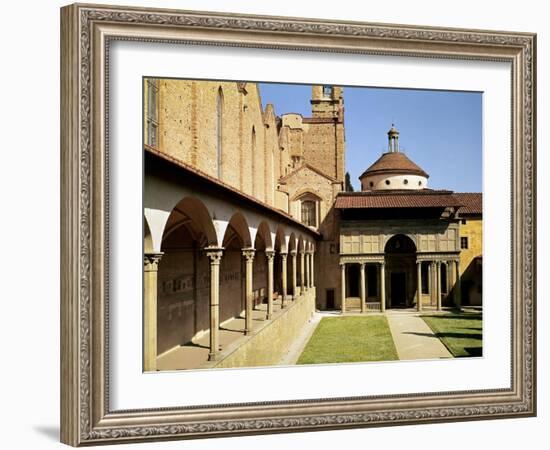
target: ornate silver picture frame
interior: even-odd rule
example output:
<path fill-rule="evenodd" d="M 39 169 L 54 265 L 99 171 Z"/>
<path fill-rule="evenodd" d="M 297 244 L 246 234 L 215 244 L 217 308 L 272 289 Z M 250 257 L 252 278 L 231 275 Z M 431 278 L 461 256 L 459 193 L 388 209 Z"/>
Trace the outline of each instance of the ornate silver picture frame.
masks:
<path fill-rule="evenodd" d="M 288 432 L 534 416 L 536 412 L 536 185 L 536 35 L 529 33 L 441 28 L 234 14 L 75 4 L 61 8 L 61 399 L 61 442 L 74 446 L 145 441 Z M 511 157 L 510 210 L 511 280 L 510 387 L 504 388 L 347 397 L 270 400 L 251 402 L 117 410 L 111 404 L 109 333 L 109 259 L 112 248 L 109 244 L 109 188 L 111 181 L 109 167 L 109 62 L 111 44 L 117 41 L 145 42 L 166 45 L 194 45 L 349 54 L 423 58 L 446 60 L 507 62 L 511 68 L 511 149 L 502 149 L 503 155 Z"/>

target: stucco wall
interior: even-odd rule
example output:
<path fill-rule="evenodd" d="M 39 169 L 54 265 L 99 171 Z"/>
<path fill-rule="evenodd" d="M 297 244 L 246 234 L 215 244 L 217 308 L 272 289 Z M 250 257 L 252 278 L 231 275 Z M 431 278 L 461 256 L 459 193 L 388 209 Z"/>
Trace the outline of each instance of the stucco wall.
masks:
<path fill-rule="evenodd" d="M 483 248 L 483 222 L 481 218 L 466 218 L 464 225 L 461 221 L 459 231 L 461 237 L 468 237 L 468 249 L 461 249 L 460 258 L 460 271 L 462 283 L 462 298 L 472 305 L 478 305 L 482 304 L 481 279 L 481 262 L 476 263 L 476 257 L 482 256 Z"/>

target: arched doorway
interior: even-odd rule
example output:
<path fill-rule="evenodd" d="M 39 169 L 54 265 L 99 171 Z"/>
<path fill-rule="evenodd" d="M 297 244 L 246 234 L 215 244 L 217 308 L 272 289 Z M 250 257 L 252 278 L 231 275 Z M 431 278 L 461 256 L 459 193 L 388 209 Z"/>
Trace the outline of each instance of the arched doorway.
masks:
<path fill-rule="evenodd" d="M 400 308 L 411 307 L 414 302 L 414 298 L 416 290 L 416 246 L 412 239 L 405 235 L 397 234 L 387 241 L 385 248 L 386 276 L 387 295 L 386 296 L 386 307 L 393 308 Z"/>

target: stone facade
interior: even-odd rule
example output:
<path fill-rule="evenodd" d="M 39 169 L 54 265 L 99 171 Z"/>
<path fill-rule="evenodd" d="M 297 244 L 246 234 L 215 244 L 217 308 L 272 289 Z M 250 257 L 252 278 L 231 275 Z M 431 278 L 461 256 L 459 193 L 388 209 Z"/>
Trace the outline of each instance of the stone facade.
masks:
<path fill-rule="evenodd" d="M 262 108 L 260 93 L 256 83 L 161 79 L 144 79 L 144 125 L 144 143 L 164 152 L 237 189 L 298 218 L 289 208 L 289 196 L 294 198 L 294 192 L 278 189 L 278 181 L 283 177 L 307 164 L 341 184 L 344 179 L 344 134 L 342 89 L 337 87 L 324 88 L 318 85 L 312 88 L 312 117 L 304 118 L 298 114 L 284 114 L 277 118 L 273 104 Z"/>

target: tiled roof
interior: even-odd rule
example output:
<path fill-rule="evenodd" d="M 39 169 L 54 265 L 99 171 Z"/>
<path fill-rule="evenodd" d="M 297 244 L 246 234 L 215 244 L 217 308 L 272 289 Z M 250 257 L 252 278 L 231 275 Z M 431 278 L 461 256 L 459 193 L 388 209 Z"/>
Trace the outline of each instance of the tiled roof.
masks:
<path fill-rule="evenodd" d="M 462 215 L 482 215 L 483 204 L 482 193 L 455 193 L 454 195 L 460 200 L 463 205 L 458 211 Z"/>
<path fill-rule="evenodd" d="M 335 203 L 335 208 L 339 209 L 358 208 L 431 208 L 462 207 L 462 202 L 454 195 L 452 191 L 423 189 L 415 191 L 397 190 L 360 192 L 348 193 L 340 193 L 337 197 Z"/>
<path fill-rule="evenodd" d="M 153 155 L 201 178 L 205 181 L 220 188 L 220 195 L 223 197 L 227 193 L 231 193 L 244 200 L 246 200 L 260 207 L 277 214 L 281 217 L 306 230 L 315 235 L 319 236 L 320 233 L 303 224 L 285 212 L 259 200 L 258 199 L 243 192 L 223 182 L 216 178 L 211 176 L 191 165 L 186 163 L 151 146 L 144 145 L 144 151 L 149 154 Z"/>
<path fill-rule="evenodd" d="M 367 175 L 388 174 L 393 174 L 397 173 L 402 174 L 409 174 L 422 176 L 428 178 L 429 176 L 426 172 L 407 157 L 404 153 L 398 152 L 389 152 L 384 154 L 363 173 L 359 178 L 361 178 Z"/>

